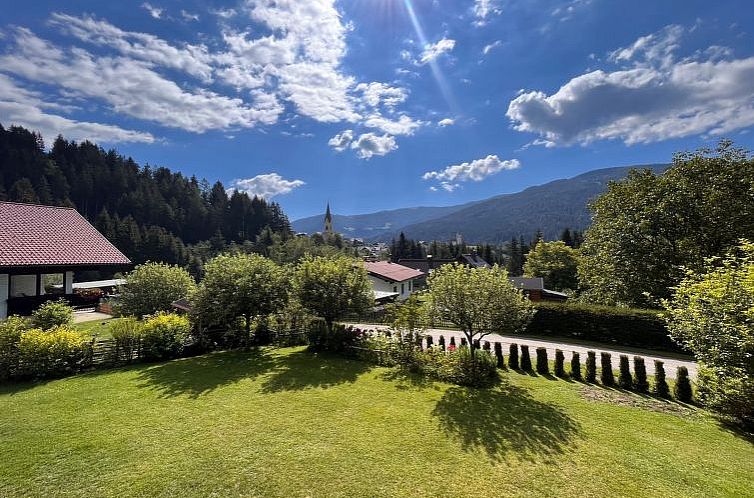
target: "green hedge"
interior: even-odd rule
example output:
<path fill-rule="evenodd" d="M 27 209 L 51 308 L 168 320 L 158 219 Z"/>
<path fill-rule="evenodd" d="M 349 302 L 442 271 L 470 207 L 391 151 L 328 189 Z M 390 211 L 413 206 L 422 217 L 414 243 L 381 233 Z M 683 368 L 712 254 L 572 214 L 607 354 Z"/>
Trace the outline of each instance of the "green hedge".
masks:
<path fill-rule="evenodd" d="M 664 322 L 657 311 L 628 309 L 580 304 L 560 303 L 536 303 L 536 313 L 526 330 L 526 334 L 578 339 L 603 343 L 679 352 L 685 352 L 683 348 L 670 339 Z"/>

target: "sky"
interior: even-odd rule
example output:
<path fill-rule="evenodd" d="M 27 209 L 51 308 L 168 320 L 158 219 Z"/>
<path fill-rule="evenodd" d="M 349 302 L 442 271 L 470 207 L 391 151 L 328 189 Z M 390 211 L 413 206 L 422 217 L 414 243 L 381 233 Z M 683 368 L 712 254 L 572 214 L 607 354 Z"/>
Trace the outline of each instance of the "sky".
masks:
<path fill-rule="evenodd" d="M 119 1 L 0 1 L 0 123 L 21 125 L 41 132 L 49 145 L 58 134 L 79 141 L 87 139 L 151 166 L 163 166 L 280 202 L 291 219 L 322 213 L 327 201 L 339 215 L 422 205 L 453 205 L 510 192 L 603 167 L 670 162 L 674 152 L 714 145 L 723 136 L 750 150 L 754 141 L 754 11 L 749 0 L 698 1 L 694 0 L 371 0 Z"/>

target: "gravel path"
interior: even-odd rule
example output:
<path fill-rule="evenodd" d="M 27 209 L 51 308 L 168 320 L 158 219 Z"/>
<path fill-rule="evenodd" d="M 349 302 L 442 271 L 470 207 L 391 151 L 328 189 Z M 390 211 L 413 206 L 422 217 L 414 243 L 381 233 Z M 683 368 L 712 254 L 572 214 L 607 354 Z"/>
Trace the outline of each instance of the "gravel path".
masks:
<path fill-rule="evenodd" d="M 598 357 L 597 361 L 599 369 L 599 355 L 602 351 L 612 354 L 612 366 L 617 372 L 619 365 L 619 356 L 623 354 L 628 355 L 631 360 L 631 369 L 633 373 L 633 362 L 632 357 L 636 355 L 644 357 L 648 375 L 655 375 L 654 360 L 663 360 L 667 378 L 675 380 L 677 367 L 682 366 L 687 367 L 691 378 L 695 380 L 697 373 L 697 363 L 691 359 L 686 360 L 671 356 L 666 356 L 659 352 L 644 350 L 621 349 L 620 346 L 600 347 L 596 345 L 584 345 L 567 343 L 556 340 L 518 336 L 502 336 L 494 334 L 486 336 L 482 341 L 499 342 L 503 345 L 504 356 L 508 357 L 508 346 L 512 343 L 528 345 L 533 364 L 535 360 L 535 348 L 546 347 L 549 359 L 553 361 L 556 349 L 561 349 L 565 353 L 566 371 L 571 358 L 570 352 L 578 352 L 581 356 L 582 370 L 585 363 L 587 351 L 595 351 Z M 462 332 L 456 330 L 438 329 L 427 329 L 425 336 L 433 336 L 433 341 L 436 345 L 440 335 L 444 336 L 447 344 L 451 336 L 456 337 L 456 344 L 460 344 L 460 339 L 464 336 Z M 353 323 L 352 326 L 367 330 L 386 330 L 390 328 L 384 325 L 364 324 Z"/>

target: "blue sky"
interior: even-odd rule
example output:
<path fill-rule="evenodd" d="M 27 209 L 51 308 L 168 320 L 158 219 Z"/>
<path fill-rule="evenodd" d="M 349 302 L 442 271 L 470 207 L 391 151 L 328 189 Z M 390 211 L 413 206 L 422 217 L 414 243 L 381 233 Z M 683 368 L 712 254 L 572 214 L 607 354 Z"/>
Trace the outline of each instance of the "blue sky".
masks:
<path fill-rule="evenodd" d="M 704 2 L 695 0 L 618 2 L 606 0 L 296 0 L 103 2 L 97 1 L 2 2 L 0 7 L 0 124 L 19 124 L 41 131 L 49 142 L 59 133 L 76 140 L 91 139 L 144 163 L 164 166 L 268 197 L 280 202 L 292 219 L 321 212 L 328 200 L 336 213 L 350 214 L 417 205 L 450 205 L 508 192 L 601 167 L 669 161 L 674 152 L 712 144 L 724 135 L 751 149 L 754 118 L 754 14 L 749 1 Z"/>

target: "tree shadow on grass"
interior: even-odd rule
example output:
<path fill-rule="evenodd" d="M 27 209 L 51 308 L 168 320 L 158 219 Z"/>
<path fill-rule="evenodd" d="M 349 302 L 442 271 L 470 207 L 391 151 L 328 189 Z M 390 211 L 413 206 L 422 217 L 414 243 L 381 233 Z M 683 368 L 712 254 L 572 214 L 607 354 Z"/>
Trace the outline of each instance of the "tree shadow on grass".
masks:
<path fill-rule="evenodd" d="M 267 349 L 262 348 L 249 351 L 233 351 L 208 354 L 203 356 L 181 359 L 142 368 L 138 378 L 140 388 L 147 388 L 152 389 L 159 393 L 161 397 L 171 397 L 185 395 L 196 398 L 212 391 L 220 387 L 232 384 L 242 380 L 254 378 L 269 371 L 275 367 L 276 359 Z"/>
<path fill-rule="evenodd" d="M 439 386 L 430 378 L 424 375 L 418 373 L 412 372 L 407 369 L 399 367 L 395 367 L 382 373 L 379 377 L 383 380 L 395 383 L 397 389 L 402 390 L 406 390 L 415 389 L 419 390 L 430 389 L 439 390 Z"/>
<path fill-rule="evenodd" d="M 313 353 L 306 350 L 302 350 L 297 352 L 276 358 L 271 373 L 262 385 L 261 392 L 268 393 L 287 391 L 297 391 L 314 388 L 327 388 L 342 384 L 355 382 L 359 376 L 370 370 L 372 366 L 366 362 L 347 359 L 333 355 Z"/>
<path fill-rule="evenodd" d="M 510 454 L 529 460 L 554 456 L 565 452 L 572 440 L 580 435 L 580 426 L 557 405 L 534 399 L 527 389 L 511 385 L 504 381 L 489 390 L 455 387 L 448 389 L 433 411 L 433 415 L 438 419 L 440 427 L 448 434 L 458 439 L 466 452 L 482 448 L 492 460 L 502 461 Z"/>

